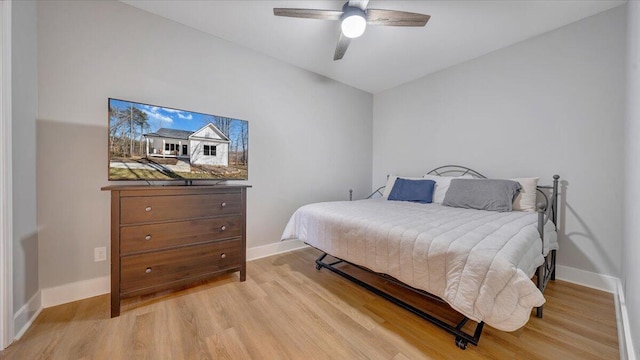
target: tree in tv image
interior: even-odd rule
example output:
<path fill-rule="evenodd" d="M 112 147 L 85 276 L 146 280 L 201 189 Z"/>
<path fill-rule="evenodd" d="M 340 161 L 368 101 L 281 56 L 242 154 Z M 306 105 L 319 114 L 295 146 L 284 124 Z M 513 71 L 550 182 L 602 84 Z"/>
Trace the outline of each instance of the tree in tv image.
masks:
<path fill-rule="evenodd" d="M 248 180 L 248 122 L 244 120 L 175 109 L 109 98 L 109 180 L 194 180 L 198 179 L 239 180 Z"/>

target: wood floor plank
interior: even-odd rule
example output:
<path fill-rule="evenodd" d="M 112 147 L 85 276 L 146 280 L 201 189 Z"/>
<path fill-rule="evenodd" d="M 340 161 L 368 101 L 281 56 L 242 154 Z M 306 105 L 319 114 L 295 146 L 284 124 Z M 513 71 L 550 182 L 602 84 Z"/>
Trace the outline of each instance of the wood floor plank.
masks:
<path fill-rule="evenodd" d="M 326 270 L 316 270 L 314 261 L 320 253 L 314 249 L 305 249 L 248 262 L 246 282 L 239 282 L 237 274 L 230 274 L 179 292 L 170 292 L 124 300 L 121 316 L 111 319 L 108 294 L 43 310 L 23 337 L 0 353 L 0 359 L 201 359 L 397 359 L 619 359 L 614 300 L 611 294 L 560 281 L 551 281 L 544 296 L 547 300 L 543 319 L 532 317 L 522 329 L 507 333 L 486 326 L 478 347 L 470 345 L 464 352 L 454 345 L 454 338 L 443 330 Z M 460 316 L 445 305 L 413 295 L 386 282 L 368 278 L 371 282 L 425 309 L 441 312 L 442 320 L 455 321 Z"/>
<path fill-rule="evenodd" d="M 292 321 L 301 320 L 305 325 L 295 330 L 304 334 L 320 351 L 319 358 L 325 357 L 324 352 L 327 348 L 339 349 L 343 354 L 344 358 L 361 358 L 372 359 L 381 358 L 380 354 L 385 348 L 383 339 L 377 339 L 370 336 L 365 336 L 369 331 L 351 317 L 341 312 L 334 306 L 318 300 L 314 301 L 313 296 L 306 296 L 306 294 L 297 292 L 293 287 L 290 291 L 284 286 L 287 282 L 274 282 L 274 287 L 278 286 L 286 292 L 280 292 L 278 296 L 273 296 L 273 301 L 280 302 L 282 308 L 288 310 L 282 315 Z M 372 352 L 368 345 L 372 342 L 378 344 L 376 351 Z M 293 298 L 303 300 L 291 303 Z M 330 313 L 324 312 L 324 310 L 329 309 Z M 274 288 L 270 293 L 276 293 Z M 291 296 L 282 296 L 289 293 Z M 321 336 L 317 336 L 320 332 Z"/>
<path fill-rule="evenodd" d="M 249 359 L 251 358 L 246 348 L 243 344 L 234 328 L 230 328 L 225 330 L 218 334 L 213 335 L 206 340 L 211 353 L 215 354 L 214 359 L 227 360 L 238 360 Z"/>

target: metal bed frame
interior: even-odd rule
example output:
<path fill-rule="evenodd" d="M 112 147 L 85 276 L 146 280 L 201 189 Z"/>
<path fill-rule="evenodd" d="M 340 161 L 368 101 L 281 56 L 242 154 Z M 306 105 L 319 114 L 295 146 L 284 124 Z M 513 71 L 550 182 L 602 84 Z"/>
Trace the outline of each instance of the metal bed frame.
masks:
<path fill-rule="evenodd" d="M 387 281 L 433 300 L 445 303 L 442 299 L 425 291 L 409 286 L 386 274 L 374 272 L 367 268 L 335 257 L 323 252 L 321 256 L 315 261 L 317 270 L 325 268 L 341 276 L 428 321 L 450 333 L 455 336 L 455 345 L 462 350 L 466 349 L 468 343 L 477 346 L 484 327 L 484 322 L 478 322 L 472 334 L 466 332 L 462 329 L 470 319 L 463 315 L 462 320 L 456 324 L 450 324 L 400 299 L 345 272 L 336 266 L 340 264 L 348 264 L 382 278 Z M 557 229 L 557 217 L 558 189 L 559 175 L 553 175 L 553 186 L 537 186 L 537 191 L 544 201 L 537 204 L 538 220 L 538 225 L 544 256 L 544 227 L 547 221 L 551 220 Z M 556 250 L 552 250 L 544 257 L 546 261 L 536 270 L 536 285 L 543 294 L 549 280 L 555 280 L 556 260 Z M 452 176 L 471 175 L 475 178 L 487 178 L 475 170 L 463 166 L 453 165 L 446 165 L 431 170 L 427 174 L 442 176 Z M 385 185 L 374 191 L 367 199 L 379 194 L 381 196 Z M 543 306 L 536 307 L 536 317 L 543 318 Z M 330 262 L 323 261 L 328 255 L 337 260 Z"/>

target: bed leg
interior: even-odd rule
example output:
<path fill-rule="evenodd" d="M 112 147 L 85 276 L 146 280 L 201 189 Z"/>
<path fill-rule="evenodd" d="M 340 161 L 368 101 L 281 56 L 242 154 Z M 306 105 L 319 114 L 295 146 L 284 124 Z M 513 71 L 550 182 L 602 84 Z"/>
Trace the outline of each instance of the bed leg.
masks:
<path fill-rule="evenodd" d="M 321 270 L 322 266 L 322 261 L 327 255 L 327 253 L 323 253 L 320 257 L 317 258 L 315 262 L 316 264 L 316 270 Z"/>
<path fill-rule="evenodd" d="M 461 337 L 456 337 L 455 340 L 455 344 L 459 349 L 464 350 L 467 348 L 468 341 Z"/>
<path fill-rule="evenodd" d="M 537 268 L 537 285 L 538 289 L 542 292 L 544 291 L 545 283 L 545 270 L 546 260 L 544 264 Z M 543 306 L 541 306 L 536 308 L 536 315 L 539 319 L 543 317 Z"/>
<path fill-rule="evenodd" d="M 553 269 L 550 278 L 551 280 L 555 280 L 556 278 L 556 250 L 552 250 L 551 254 L 552 258 L 552 265 Z"/>

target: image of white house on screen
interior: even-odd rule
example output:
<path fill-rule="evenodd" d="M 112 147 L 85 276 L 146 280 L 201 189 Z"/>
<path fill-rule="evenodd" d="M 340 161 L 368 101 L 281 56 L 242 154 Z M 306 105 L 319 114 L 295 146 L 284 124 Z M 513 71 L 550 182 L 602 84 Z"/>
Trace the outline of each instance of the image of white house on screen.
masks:
<path fill-rule="evenodd" d="M 191 131 L 166 128 L 160 128 L 156 132 L 144 134 L 146 146 L 146 157 L 165 157 L 188 158 L 191 164 L 229 166 L 229 138 L 212 123 L 209 123 L 196 131 Z"/>

